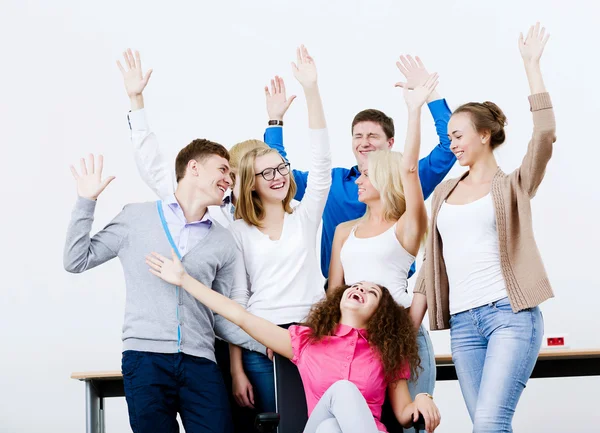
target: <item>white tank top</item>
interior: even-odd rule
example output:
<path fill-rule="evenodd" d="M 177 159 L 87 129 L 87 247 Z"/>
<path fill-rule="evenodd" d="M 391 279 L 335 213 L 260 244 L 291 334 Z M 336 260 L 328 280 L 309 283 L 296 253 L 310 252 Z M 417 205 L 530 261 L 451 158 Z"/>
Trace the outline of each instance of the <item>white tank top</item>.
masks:
<path fill-rule="evenodd" d="M 449 301 L 451 315 L 494 302 L 507 296 L 505 281 L 502 274 L 494 205 L 490 192 L 487 195 L 473 202 L 463 205 L 454 205 L 443 202 L 437 218 L 437 227 L 442 239 L 443 247 L 443 255 L 450 288 Z"/>
<path fill-rule="evenodd" d="M 390 292 L 396 302 L 406 308 L 410 307 L 412 299 L 407 290 L 408 285 L 407 276 L 415 257 L 406 251 L 399 242 L 395 233 L 397 223 L 381 234 L 367 238 L 357 238 L 355 235 L 356 225 L 351 231 L 340 252 L 340 258 L 344 272 L 344 278 L 347 285 L 362 281 L 369 281 L 386 287 Z"/>

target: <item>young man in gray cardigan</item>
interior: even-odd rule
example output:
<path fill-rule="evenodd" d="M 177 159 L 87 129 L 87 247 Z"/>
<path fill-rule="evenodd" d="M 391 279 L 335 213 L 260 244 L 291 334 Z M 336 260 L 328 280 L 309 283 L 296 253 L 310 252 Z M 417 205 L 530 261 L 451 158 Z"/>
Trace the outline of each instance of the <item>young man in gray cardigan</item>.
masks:
<path fill-rule="evenodd" d="M 186 432 L 226 432 L 231 430 L 230 408 L 221 374 L 215 362 L 214 349 L 215 334 L 228 341 L 264 353 L 265 349 L 234 325 L 213 313 L 183 290 L 152 277 L 144 262 L 145 255 L 152 250 L 167 255 L 173 248 L 181 258 L 188 272 L 214 290 L 233 298 L 246 289 L 246 281 L 237 281 L 236 267 L 243 266 L 243 259 L 230 233 L 217 223 L 213 223 L 207 211 L 208 206 L 221 204 L 225 192 L 231 184 L 228 151 L 220 144 L 198 139 L 182 149 L 176 160 L 177 189 L 174 195 L 163 201 L 127 205 L 105 228 L 90 238 L 97 197 L 115 177 L 102 179 L 102 156 L 95 162 L 92 154 L 87 163 L 82 159 L 79 173 L 70 167 L 77 184 L 78 197 L 68 230 L 64 253 L 64 266 L 67 271 L 77 273 L 86 271 L 116 257 L 120 258 L 123 268 L 127 291 L 122 339 L 123 343 L 122 369 L 131 427 L 135 433 L 178 431 L 176 415 L 180 414 Z"/>

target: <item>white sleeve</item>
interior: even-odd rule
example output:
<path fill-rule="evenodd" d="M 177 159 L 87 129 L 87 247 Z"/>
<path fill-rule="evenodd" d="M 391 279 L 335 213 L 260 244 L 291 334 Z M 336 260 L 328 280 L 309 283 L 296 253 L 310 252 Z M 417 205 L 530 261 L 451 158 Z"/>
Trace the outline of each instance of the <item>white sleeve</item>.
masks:
<path fill-rule="evenodd" d="M 142 179 L 146 184 L 159 198 L 163 199 L 173 194 L 175 189 L 174 164 L 167 163 L 164 156 L 160 150 L 159 143 L 155 134 L 151 132 L 147 121 L 145 109 L 131 111 L 128 116 L 131 129 L 131 140 L 134 150 L 134 158 L 139 172 Z"/>
<path fill-rule="evenodd" d="M 234 238 L 237 247 L 236 252 L 234 271 L 234 283 L 229 297 L 240 304 L 246 309 L 248 302 L 250 296 L 249 287 L 249 282 L 243 254 L 242 235 L 236 229 L 235 224 L 231 224 L 229 228 Z"/>
<path fill-rule="evenodd" d="M 324 208 L 326 204 L 332 180 L 332 175 L 331 170 L 332 166 L 328 130 L 325 128 L 321 129 L 310 129 L 311 161 L 307 182 L 307 187 L 303 198 L 298 206 L 297 211 L 302 213 L 304 217 L 313 222 L 316 228 L 320 223 Z"/>

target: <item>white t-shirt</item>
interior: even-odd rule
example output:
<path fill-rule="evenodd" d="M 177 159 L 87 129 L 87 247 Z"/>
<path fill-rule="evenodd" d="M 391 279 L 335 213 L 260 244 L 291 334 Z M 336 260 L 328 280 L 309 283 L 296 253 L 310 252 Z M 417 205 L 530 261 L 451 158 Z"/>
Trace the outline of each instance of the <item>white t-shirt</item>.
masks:
<path fill-rule="evenodd" d="M 454 205 L 443 202 L 437 218 L 437 228 L 442 239 L 443 247 L 443 255 L 450 288 L 449 298 L 450 314 L 454 314 L 494 302 L 507 296 L 505 282 L 502 274 L 494 205 L 491 193 L 473 202 L 463 205 Z"/>
<path fill-rule="evenodd" d="M 305 196 L 291 214 L 285 214 L 283 227 L 280 239 L 273 241 L 256 227 L 249 225 L 244 220 L 237 220 L 231 223 L 229 228 L 242 252 L 250 288 L 248 293 L 247 310 L 276 324 L 284 324 L 303 321 L 314 303 L 319 301 L 324 295 L 324 283 L 316 253 L 316 236 L 331 184 L 331 157 L 327 129 L 320 130 L 310 130 L 311 152 L 311 163 Z"/>

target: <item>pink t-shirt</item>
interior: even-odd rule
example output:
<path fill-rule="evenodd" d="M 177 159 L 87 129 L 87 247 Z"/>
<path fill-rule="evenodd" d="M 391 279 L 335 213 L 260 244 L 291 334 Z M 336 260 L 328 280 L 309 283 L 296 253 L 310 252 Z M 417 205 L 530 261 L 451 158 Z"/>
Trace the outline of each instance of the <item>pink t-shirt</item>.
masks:
<path fill-rule="evenodd" d="M 379 430 L 386 432 L 386 428 L 380 421 L 381 413 L 386 394 L 387 384 L 382 362 L 372 351 L 366 336 L 366 330 L 354 328 L 340 324 L 332 336 L 323 338 L 319 343 L 310 344 L 311 331 L 310 327 L 293 325 L 289 327 L 289 331 L 294 355 L 292 361 L 298 368 L 305 390 L 309 416 L 325 392 L 331 385 L 340 380 L 348 380 L 355 384 L 365 399 L 372 413 Z M 411 376 L 407 365 L 399 375 L 397 379 L 407 379 Z"/>

